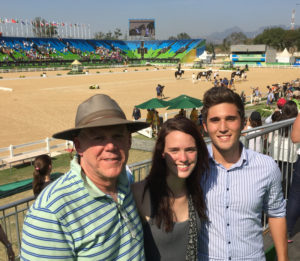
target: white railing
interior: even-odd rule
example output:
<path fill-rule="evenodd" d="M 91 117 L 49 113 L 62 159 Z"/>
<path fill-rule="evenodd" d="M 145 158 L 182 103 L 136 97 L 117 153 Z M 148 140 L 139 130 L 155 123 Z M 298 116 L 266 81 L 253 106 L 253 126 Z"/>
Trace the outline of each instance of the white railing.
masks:
<path fill-rule="evenodd" d="M 45 139 L 23 144 L 17 145 L 9 145 L 8 147 L 0 148 L 0 165 L 5 167 L 8 163 L 10 165 L 13 163 L 21 161 L 25 161 L 33 158 L 39 155 L 44 154 L 54 154 L 59 151 L 71 149 L 74 144 L 70 141 L 66 141 L 62 143 L 63 141 L 52 138 L 45 138 Z"/>

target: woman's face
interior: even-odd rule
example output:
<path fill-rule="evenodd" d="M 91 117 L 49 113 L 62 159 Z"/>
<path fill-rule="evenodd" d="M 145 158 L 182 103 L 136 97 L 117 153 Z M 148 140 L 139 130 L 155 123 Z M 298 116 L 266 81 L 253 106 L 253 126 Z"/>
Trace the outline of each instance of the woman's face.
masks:
<path fill-rule="evenodd" d="M 197 161 L 197 149 L 195 139 L 190 135 L 180 131 L 171 131 L 165 138 L 165 145 L 163 155 L 162 155 L 166 162 L 167 168 L 167 174 L 181 179 L 184 178 L 188 178 L 191 173 L 196 165 Z"/>

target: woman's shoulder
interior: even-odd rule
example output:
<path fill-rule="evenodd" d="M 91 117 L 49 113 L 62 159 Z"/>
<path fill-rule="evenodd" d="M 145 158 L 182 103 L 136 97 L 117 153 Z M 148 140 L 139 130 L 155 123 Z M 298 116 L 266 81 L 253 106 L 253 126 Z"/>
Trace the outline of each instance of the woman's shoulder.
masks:
<path fill-rule="evenodd" d="M 131 189 L 134 197 L 136 201 L 142 201 L 143 196 L 145 187 L 146 185 L 146 180 L 141 180 L 143 181 L 136 182 L 132 184 L 131 185 Z"/>
<path fill-rule="evenodd" d="M 143 219 L 148 219 L 148 218 L 150 215 L 150 202 L 149 191 L 147 190 L 144 192 L 146 184 L 146 180 L 145 180 L 131 184 L 131 188 L 138 210 L 140 214 Z"/>

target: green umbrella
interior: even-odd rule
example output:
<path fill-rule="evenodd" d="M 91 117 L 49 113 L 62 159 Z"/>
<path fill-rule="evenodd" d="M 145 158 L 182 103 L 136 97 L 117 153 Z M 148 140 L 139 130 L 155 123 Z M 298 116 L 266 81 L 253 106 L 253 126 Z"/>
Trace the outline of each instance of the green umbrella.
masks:
<path fill-rule="evenodd" d="M 166 101 L 156 98 L 152 98 L 154 99 L 151 99 L 141 104 L 135 106 L 138 108 L 143 109 L 148 109 L 163 108 L 168 106 L 170 102 Z"/>
<path fill-rule="evenodd" d="M 169 101 L 170 107 L 169 105 L 168 109 L 172 109 L 197 108 L 202 107 L 203 105 L 202 101 L 199 99 L 191 97 L 187 95 L 181 95 Z"/>
<path fill-rule="evenodd" d="M 179 100 L 171 104 L 167 109 L 167 110 L 176 109 L 184 109 L 193 108 L 200 107 L 197 104 L 192 101 L 187 99 L 182 99 L 184 100 Z"/>

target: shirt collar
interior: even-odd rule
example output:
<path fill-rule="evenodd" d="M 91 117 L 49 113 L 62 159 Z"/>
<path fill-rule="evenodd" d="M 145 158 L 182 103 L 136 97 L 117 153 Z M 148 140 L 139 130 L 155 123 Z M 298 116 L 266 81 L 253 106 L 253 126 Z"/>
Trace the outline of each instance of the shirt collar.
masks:
<path fill-rule="evenodd" d="M 73 160 L 71 162 L 71 168 L 77 172 L 75 173 L 80 173 L 84 184 L 84 186 L 88 191 L 90 195 L 94 198 L 109 197 L 109 196 L 100 190 L 90 179 L 83 171 L 81 167 L 78 162 L 78 158 L 76 155 Z M 123 192 L 127 192 L 129 189 L 129 183 L 127 178 L 125 166 L 118 178 L 117 184 L 118 188 L 118 198 L 124 199 L 122 198 L 124 198 Z"/>
<path fill-rule="evenodd" d="M 248 164 L 248 160 L 249 156 L 247 151 L 243 144 L 240 141 L 240 146 L 242 146 L 242 150 L 241 155 L 238 161 L 231 166 L 229 170 L 240 167 L 246 164 Z M 223 165 L 215 161 L 214 156 L 213 158 L 213 153 L 212 144 L 210 144 L 207 146 L 209 155 L 209 160 L 215 164 L 223 167 Z"/>

